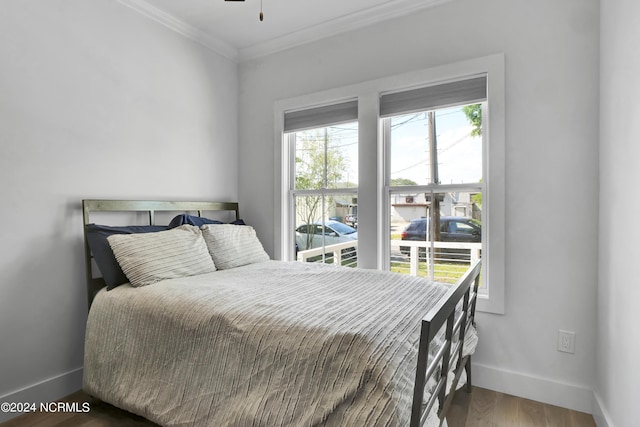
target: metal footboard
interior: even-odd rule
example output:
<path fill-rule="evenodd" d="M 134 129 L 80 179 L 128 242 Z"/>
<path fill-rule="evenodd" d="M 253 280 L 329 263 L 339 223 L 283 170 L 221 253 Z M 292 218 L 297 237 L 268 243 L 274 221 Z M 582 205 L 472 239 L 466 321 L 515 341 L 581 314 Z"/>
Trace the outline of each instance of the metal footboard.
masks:
<path fill-rule="evenodd" d="M 442 424 L 463 369 L 467 369 L 467 390 L 471 391 L 471 371 L 470 356 L 463 357 L 465 334 L 470 325 L 474 323 L 476 302 L 480 276 L 481 260 L 477 260 L 427 315 L 422 320 L 410 426 L 415 427 L 423 425 L 437 400 L 438 404 L 438 416 Z M 434 356 L 429 358 L 429 350 L 431 343 L 444 327 L 444 339 Z M 428 400 L 424 403 L 425 387 L 430 378 L 436 379 L 436 386 L 430 393 Z M 450 387 L 447 391 L 447 373 L 451 370 L 452 364 L 456 362 L 454 380 Z M 462 310 L 456 310 L 460 305 Z"/>

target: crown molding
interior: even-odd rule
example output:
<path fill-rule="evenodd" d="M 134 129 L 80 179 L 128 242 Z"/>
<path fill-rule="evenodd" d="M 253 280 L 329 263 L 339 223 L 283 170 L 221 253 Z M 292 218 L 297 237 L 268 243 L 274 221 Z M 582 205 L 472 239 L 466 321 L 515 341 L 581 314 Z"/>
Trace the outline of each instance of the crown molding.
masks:
<path fill-rule="evenodd" d="M 174 31 L 187 38 L 197 42 L 210 50 L 219 54 L 235 62 L 239 61 L 239 53 L 237 49 L 231 45 L 221 40 L 214 38 L 168 13 L 155 7 L 143 0 L 116 0 L 120 3 L 128 7 L 154 21 Z"/>
<path fill-rule="evenodd" d="M 260 57 L 309 43 L 388 20 L 408 15 L 424 9 L 453 1 L 454 0 L 399 0 L 391 1 L 369 9 L 352 13 L 292 32 L 285 35 L 244 48 L 238 49 L 226 42 L 211 36 L 164 11 L 153 6 L 144 0 L 116 0 L 120 3 L 187 38 L 195 41 L 209 49 L 235 62 L 240 62 Z"/>
<path fill-rule="evenodd" d="M 352 13 L 308 27 L 302 30 L 295 31 L 280 37 L 250 46 L 239 50 L 239 62 L 265 56 L 274 53 L 309 43 L 388 20 L 408 15 L 418 11 L 453 1 L 453 0 L 397 0 L 362 11 Z"/>

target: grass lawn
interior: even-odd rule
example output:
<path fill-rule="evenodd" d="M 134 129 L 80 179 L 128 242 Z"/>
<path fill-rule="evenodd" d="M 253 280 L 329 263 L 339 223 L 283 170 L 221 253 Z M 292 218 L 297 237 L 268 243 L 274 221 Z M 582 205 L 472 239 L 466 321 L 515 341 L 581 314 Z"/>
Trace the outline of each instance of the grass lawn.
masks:
<path fill-rule="evenodd" d="M 459 263 L 453 263 L 441 262 L 434 264 L 434 280 L 441 282 L 453 284 L 466 272 L 469 267 L 469 264 Z M 398 262 L 392 262 L 390 265 L 390 271 L 409 275 L 410 268 L 408 263 Z M 429 270 L 426 262 L 420 262 L 418 265 L 418 276 L 423 277 L 429 277 Z M 482 282 L 480 282 L 480 287 L 482 287 Z"/>

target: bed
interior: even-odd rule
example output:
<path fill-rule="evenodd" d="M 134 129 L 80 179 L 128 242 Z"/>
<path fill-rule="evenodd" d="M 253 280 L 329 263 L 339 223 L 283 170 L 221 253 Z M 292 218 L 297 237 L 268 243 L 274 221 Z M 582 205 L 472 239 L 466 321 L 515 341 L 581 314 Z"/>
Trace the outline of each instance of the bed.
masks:
<path fill-rule="evenodd" d="M 477 337 L 473 334 L 480 261 L 471 266 L 453 287 L 388 272 L 306 263 L 269 260 L 251 227 L 240 222 L 237 203 L 84 200 L 85 257 L 90 311 L 87 322 L 83 389 L 90 395 L 162 425 L 175 426 L 396 426 L 441 425 L 454 390 L 463 376 L 470 391 L 470 354 Z M 96 243 L 96 234 L 104 238 L 109 226 L 92 224 L 91 217 L 98 212 L 125 212 L 146 217 L 145 231 L 119 230 L 107 240 L 129 283 L 111 286 L 106 267 L 93 258 L 102 250 Z M 155 224 L 157 213 L 181 213 L 196 223 L 183 223 L 168 230 Z M 213 217 L 219 212 L 230 212 L 233 224 L 200 224 L 197 218 Z M 175 250 L 162 249 L 165 243 Z M 214 262 L 212 269 L 205 254 Z"/>

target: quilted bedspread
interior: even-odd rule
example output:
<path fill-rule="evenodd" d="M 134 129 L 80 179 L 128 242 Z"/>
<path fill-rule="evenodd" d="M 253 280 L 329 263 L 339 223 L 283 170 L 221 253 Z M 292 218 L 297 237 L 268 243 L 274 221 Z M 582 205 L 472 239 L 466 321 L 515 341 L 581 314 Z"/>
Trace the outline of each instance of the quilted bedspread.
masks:
<path fill-rule="evenodd" d="M 166 426 L 408 426 L 412 400 L 420 321 L 427 311 L 448 290 L 445 286 L 430 283 L 425 279 L 378 271 L 293 262 L 268 261 L 191 277 L 167 280 L 140 288 L 123 285 L 109 292 L 101 291 L 94 300 L 87 323 L 84 371 L 84 391 L 102 400 Z"/>

